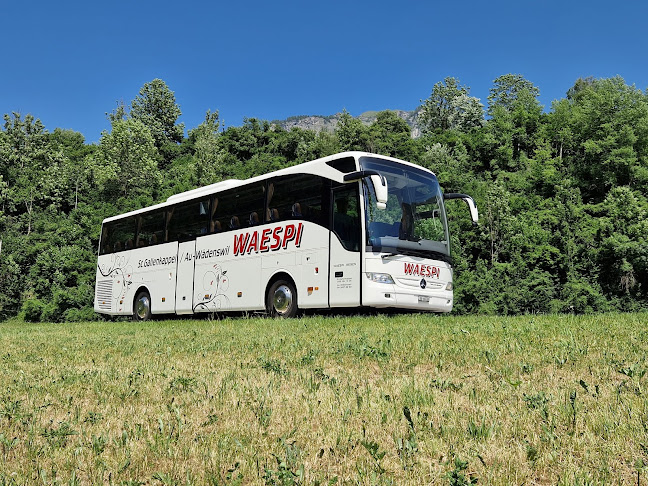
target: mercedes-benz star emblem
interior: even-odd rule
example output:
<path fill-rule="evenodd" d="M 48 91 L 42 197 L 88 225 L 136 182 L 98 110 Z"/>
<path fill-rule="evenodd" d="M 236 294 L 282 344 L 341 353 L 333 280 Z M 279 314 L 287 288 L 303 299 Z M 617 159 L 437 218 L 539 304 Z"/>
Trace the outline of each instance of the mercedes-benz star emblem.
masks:
<path fill-rule="evenodd" d="M 420 282 L 420 286 L 423 290 L 424 289 L 426 288 L 426 280 L 424 279 L 423 278 Z"/>

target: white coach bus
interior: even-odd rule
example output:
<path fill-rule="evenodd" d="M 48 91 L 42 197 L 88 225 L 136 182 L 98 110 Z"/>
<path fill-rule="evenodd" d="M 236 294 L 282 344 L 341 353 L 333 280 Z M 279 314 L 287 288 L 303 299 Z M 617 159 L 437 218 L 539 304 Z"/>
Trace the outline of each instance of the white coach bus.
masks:
<path fill-rule="evenodd" d="M 444 200 L 463 198 L 468 204 L 473 221 L 477 222 L 477 209 L 471 197 L 461 194 L 442 194 L 434 173 L 409 162 L 367 153 L 345 152 L 246 180 L 228 180 L 169 197 L 167 202 L 103 220 L 96 276 L 95 312 L 113 315 L 129 315 L 143 321 L 155 314 L 189 314 L 202 312 L 265 311 L 274 316 L 293 317 L 299 309 L 320 309 L 350 307 L 399 308 L 449 313 L 453 306 L 453 275 Z"/>

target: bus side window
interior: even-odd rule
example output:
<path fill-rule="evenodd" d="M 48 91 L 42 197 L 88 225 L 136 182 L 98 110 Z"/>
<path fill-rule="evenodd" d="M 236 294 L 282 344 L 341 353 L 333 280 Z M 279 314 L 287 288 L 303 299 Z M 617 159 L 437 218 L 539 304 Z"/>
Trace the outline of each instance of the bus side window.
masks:
<path fill-rule="evenodd" d="M 101 235 L 100 246 L 100 250 L 99 252 L 101 256 L 105 254 L 110 253 L 114 250 L 108 243 L 109 239 L 110 225 L 104 225 L 102 229 Z"/>
<path fill-rule="evenodd" d="M 233 199 L 234 205 L 233 216 L 237 216 L 240 227 L 250 227 L 259 223 L 259 214 L 264 215 L 265 183 L 260 183 L 238 189 L 233 193 L 234 197 Z"/>
<path fill-rule="evenodd" d="M 107 234 L 104 244 L 106 253 L 118 252 L 123 250 L 132 248 L 136 230 L 136 218 L 132 216 L 106 223 L 104 229 Z M 130 248 L 126 245 L 130 242 Z"/>
<path fill-rule="evenodd" d="M 268 197 L 268 207 L 272 208 L 269 218 L 271 222 L 292 219 L 301 219 L 325 226 L 327 225 L 322 208 L 322 203 L 325 184 L 319 176 L 305 174 L 280 177 L 275 179 L 269 184 Z"/>
<path fill-rule="evenodd" d="M 212 201 L 211 220 L 211 233 L 217 233 L 231 229 L 232 220 L 231 220 L 234 213 L 234 204 L 235 192 L 230 190 L 219 194 L 213 197 Z"/>
<path fill-rule="evenodd" d="M 164 233 L 166 214 L 164 210 L 158 210 L 139 215 L 137 225 L 138 229 L 137 233 L 136 246 L 139 248 L 151 245 L 155 245 L 164 241 Z"/>
<path fill-rule="evenodd" d="M 188 241 L 202 235 L 207 234 L 209 225 L 209 199 L 195 200 L 180 203 L 173 208 L 173 214 L 169 222 L 168 231 L 169 241 Z"/>

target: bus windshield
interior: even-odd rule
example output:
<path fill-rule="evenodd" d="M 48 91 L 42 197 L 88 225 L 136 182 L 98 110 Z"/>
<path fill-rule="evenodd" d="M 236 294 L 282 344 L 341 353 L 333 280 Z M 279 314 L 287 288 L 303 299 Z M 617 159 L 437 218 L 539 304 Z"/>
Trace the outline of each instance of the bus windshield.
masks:
<path fill-rule="evenodd" d="M 375 252 L 383 252 L 428 258 L 450 262 L 450 251 L 447 224 L 442 195 L 436 177 L 428 172 L 409 166 L 369 157 L 364 157 L 359 160 L 363 170 L 376 170 L 386 178 L 388 183 L 388 198 L 386 210 L 377 209 L 372 183 L 364 181 L 365 208 L 368 249 Z"/>

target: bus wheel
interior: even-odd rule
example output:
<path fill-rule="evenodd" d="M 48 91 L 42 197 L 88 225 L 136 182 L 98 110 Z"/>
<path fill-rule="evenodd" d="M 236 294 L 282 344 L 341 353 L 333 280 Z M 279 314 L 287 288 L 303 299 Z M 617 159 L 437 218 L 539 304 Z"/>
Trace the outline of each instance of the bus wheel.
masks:
<path fill-rule="evenodd" d="M 146 291 L 142 291 L 137 294 L 134 305 L 134 311 L 133 316 L 134 320 L 139 321 L 145 321 L 151 319 L 151 301 L 149 293 Z"/>
<path fill-rule="evenodd" d="M 267 312 L 273 317 L 292 318 L 297 314 L 297 293 L 294 285 L 291 281 L 283 280 L 277 280 L 269 289 L 266 301 Z"/>

